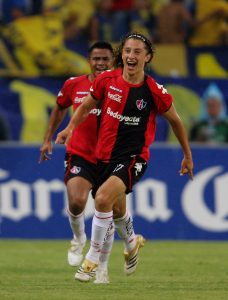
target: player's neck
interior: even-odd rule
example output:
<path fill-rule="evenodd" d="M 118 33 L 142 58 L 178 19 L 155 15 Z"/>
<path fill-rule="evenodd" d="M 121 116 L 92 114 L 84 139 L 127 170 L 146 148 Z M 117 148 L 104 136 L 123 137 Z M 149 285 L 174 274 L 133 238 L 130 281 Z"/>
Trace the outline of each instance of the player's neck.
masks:
<path fill-rule="evenodd" d="M 91 82 L 93 82 L 95 78 L 95 75 L 91 73 L 91 74 L 88 75 L 88 80 Z"/>
<path fill-rule="evenodd" d="M 123 70 L 123 76 L 124 80 L 130 83 L 131 84 L 139 84 L 143 82 L 144 78 L 144 71 L 139 73 L 131 74 L 127 72 L 124 72 Z"/>

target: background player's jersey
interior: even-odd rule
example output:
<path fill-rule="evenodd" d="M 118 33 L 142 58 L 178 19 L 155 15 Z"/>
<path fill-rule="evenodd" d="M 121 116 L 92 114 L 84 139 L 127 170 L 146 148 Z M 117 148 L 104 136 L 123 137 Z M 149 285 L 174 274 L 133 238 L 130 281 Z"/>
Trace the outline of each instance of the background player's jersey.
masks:
<path fill-rule="evenodd" d="M 100 109 L 94 108 L 90 113 L 87 119 L 82 123 L 74 130 L 71 138 L 67 146 L 67 152 L 69 153 L 76 154 L 93 163 L 96 163 L 95 150 L 96 145 L 97 141 L 97 117 L 100 113 Z M 84 97 L 88 95 L 91 83 L 86 75 L 81 76 L 68 79 L 64 84 L 57 97 L 56 103 L 62 107 L 67 108 L 73 105 L 74 110 L 83 102 Z"/>
<path fill-rule="evenodd" d="M 172 103 L 172 96 L 150 76 L 145 76 L 145 80 L 142 84 L 136 85 L 131 84 L 125 81 L 122 76 L 119 69 L 112 71 L 107 71 L 98 76 L 93 83 L 91 89 L 92 96 L 97 100 L 102 100 L 102 109 L 98 142 L 96 150 L 97 159 L 104 161 L 118 161 L 127 159 L 132 156 L 138 155 L 147 161 L 149 158 L 149 146 L 154 140 L 156 128 L 156 113 L 162 114 L 168 110 Z"/>

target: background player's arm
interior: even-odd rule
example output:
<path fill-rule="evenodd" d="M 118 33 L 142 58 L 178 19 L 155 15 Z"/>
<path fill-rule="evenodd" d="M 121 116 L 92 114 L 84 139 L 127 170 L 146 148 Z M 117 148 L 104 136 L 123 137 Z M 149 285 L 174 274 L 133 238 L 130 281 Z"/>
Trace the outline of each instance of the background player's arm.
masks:
<path fill-rule="evenodd" d="M 66 128 L 58 134 L 55 143 L 57 144 L 61 144 L 65 143 L 67 145 L 69 140 L 71 137 L 73 130 L 81 123 L 86 120 L 92 108 L 96 107 L 97 101 L 89 94 L 83 101 L 79 107 L 76 110 L 71 118 L 71 119 Z"/>
<path fill-rule="evenodd" d="M 172 104 L 169 110 L 162 115 L 167 119 L 167 120 L 171 126 L 173 131 L 179 142 L 183 150 L 184 156 L 181 165 L 180 175 L 183 175 L 188 173 L 191 179 L 193 179 L 193 164 L 191 151 L 188 140 L 187 134 L 181 119 L 178 114 L 173 104 Z"/>
<path fill-rule="evenodd" d="M 50 158 L 50 156 L 47 156 L 52 154 L 52 144 L 51 140 L 53 136 L 53 135 L 60 125 L 65 117 L 67 113 L 67 108 L 64 108 L 56 104 L 51 113 L 49 121 L 48 126 L 44 139 L 42 146 L 40 148 L 40 155 L 39 162 L 40 162 L 51 159 Z"/>

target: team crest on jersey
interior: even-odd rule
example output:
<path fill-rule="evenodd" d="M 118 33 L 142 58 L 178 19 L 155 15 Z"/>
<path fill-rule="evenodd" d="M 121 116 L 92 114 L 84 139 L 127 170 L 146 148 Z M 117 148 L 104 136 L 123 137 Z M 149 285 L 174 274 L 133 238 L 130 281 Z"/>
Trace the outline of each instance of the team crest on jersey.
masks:
<path fill-rule="evenodd" d="M 81 169 L 81 167 L 73 166 L 70 171 L 72 174 L 76 174 L 80 173 Z"/>
<path fill-rule="evenodd" d="M 147 102 L 142 99 L 140 100 L 136 100 L 136 105 L 139 110 L 141 110 L 145 108 L 147 103 Z"/>

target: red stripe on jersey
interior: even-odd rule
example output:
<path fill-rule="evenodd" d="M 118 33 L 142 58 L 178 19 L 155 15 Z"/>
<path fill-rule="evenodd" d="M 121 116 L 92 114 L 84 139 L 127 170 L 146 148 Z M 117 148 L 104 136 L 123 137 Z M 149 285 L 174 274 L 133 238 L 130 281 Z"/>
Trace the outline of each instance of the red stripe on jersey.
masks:
<path fill-rule="evenodd" d="M 121 115 L 122 114 L 125 107 L 125 104 L 127 100 L 129 89 L 130 88 L 125 88 L 121 103 L 121 107 L 117 106 L 119 104 L 114 101 L 111 103 L 107 101 L 103 101 L 105 102 L 102 104 L 102 111 L 104 111 L 103 116 L 101 119 L 101 126 L 99 134 L 99 143 L 98 148 L 96 153 L 98 159 L 105 157 L 109 160 L 111 157 L 112 152 L 113 148 L 115 145 L 118 135 L 118 131 L 121 124 L 121 122 L 117 119 L 119 118 L 112 117 L 116 115 Z M 102 157 L 100 157 L 101 149 L 102 151 Z M 113 116 L 110 115 L 113 114 Z"/>
<path fill-rule="evenodd" d="M 128 187 L 129 190 L 132 190 L 132 185 L 133 187 L 132 180 L 132 169 L 136 161 L 136 158 L 134 157 L 128 169 L 129 178 Z"/>
<path fill-rule="evenodd" d="M 65 172 L 64 181 L 66 185 L 67 181 L 66 178 L 68 178 L 68 174 L 70 173 L 71 162 L 72 158 L 72 154 L 70 152 L 69 155 L 67 163 L 67 171 Z"/>
<path fill-rule="evenodd" d="M 142 149 L 140 156 L 142 158 L 146 161 L 148 161 L 150 156 L 150 153 L 149 148 L 150 144 L 154 141 L 156 129 L 156 122 L 152 120 L 155 119 L 155 116 L 151 111 L 150 116 L 148 122 L 146 131 L 145 132 L 145 143 Z"/>

